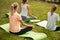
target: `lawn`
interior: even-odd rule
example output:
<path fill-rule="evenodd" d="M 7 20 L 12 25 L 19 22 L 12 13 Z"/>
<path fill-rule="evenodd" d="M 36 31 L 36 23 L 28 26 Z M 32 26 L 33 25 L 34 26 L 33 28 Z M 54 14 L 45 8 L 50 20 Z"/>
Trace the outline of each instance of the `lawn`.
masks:
<path fill-rule="evenodd" d="M 47 14 L 50 10 L 50 9 L 53 4 L 51 3 L 42 2 L 36 1 L 30 1 L 31 9 L 31 13 L 32 11 L 33 15 L 37 16 L 39 20 L 44 21 L 42 20 L 47 20 Z M 4 18 L 4 14 L 8 12 L 9 12 L 9 8 L 12 3 L 14 2 L 18 2 L 20 5 L 21 1 L 22 0 L 0 0 L 0 25 L 3 24 L 4 24 L 9 22 L 8 18 Z M 56 31 L 52 31 L 46 30 L 46 29 L 35 25 L 35 23 L 31 23 L 35 26 L 34 29 L 32 31 L 38 32 L 41 33 L 41 32 L 46 33 L 48 37 L 45 39 L 43 40 L 60 40 L 60 33 L 54 32 Z M 19 37 L 16 35 L 10 34 L 5 32 L 4 30 L 0 29 L 0 40 L 31 40 L 31 39 Z M 58 9 L 56 10 L 57 14 L 59 14 L 60 16 L 60 5 L 56 4 L 58 5 Z M 57 21 L 57 25 L 59 25 L 60 26 L 59 22 L 60 24 L 60 20 L 58 23 Z M 18 12 L 20 13 L 20 8 Z"/>

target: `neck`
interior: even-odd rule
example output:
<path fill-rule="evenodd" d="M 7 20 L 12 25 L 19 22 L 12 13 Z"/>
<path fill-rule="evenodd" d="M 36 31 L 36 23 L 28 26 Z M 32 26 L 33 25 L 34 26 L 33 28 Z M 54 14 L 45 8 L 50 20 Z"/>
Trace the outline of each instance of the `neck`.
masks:
<path fill-rule="evenodd" d="M 12 16 L 18 11 L 14 11 L 14 13 L 11 13 L 11 17 Z"/>
<path fill-rule="evenodd" d="M 17 11 L 14 11 L 15 14 Z"/>
<path fill-rule="evenodd" d="M 22 3 L 25 4 L 27 3 Z"/>
<path fill-rule="evenodd" d="M 26 2 L 24 3 L 22 4 L 29 4 Z"/>
<path fill-rule="evenodd" d="M 51 17 L 53 14 L 53 12 L 51 12 Z"/>

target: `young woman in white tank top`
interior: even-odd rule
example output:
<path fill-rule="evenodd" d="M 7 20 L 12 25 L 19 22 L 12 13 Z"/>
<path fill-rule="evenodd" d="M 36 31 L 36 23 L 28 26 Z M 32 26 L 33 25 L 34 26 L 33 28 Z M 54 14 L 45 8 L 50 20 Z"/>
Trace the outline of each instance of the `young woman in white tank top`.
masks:
<path fill-rule="evenodd" d="M 22 16 L 23 16 L 27 17 L 28 13 L 27 6 L 27 4 L 21 4 L 21 10 L 22 8 L 21 15 Z"/>
<path fill-rule="evenodd" d="M 30 7 L 28 3 L 28 0 L 23 0 L 21 4 L 21 11 L 20 15 L 21 15 L 23 20 L 25 20 L 36 19 L 37 17 L 32 15 L 30 12 Z M 31 17 L 33 18 L 27 18 L 28 15 Z"/>

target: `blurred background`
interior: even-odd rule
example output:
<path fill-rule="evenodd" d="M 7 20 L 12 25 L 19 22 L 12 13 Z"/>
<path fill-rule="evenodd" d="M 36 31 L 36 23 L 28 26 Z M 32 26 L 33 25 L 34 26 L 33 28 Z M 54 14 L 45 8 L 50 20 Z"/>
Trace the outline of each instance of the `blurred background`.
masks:
<path fill-rule="evenodd" d="M 37 16 L 39 20 L 44 21 L 42 20 L 47 20 L 47 13 L 50 11 L 53 4 L 57 4 L 58 6 L 58 10 L 57 8 L 56 13 L 60 15 L 60 0 L 29 0 L 29 4 L 30 4 L 31 11 L 33 14 L 33 15 Z M 9 23 L 9 19 L 5 17 L 5 14 L 9 12 L 10 6 L 13 2 L 18 2 L 19 3 L 19 7 L 20 6 L 20 5 L 22 1 L 23 0 L 0 0 L 0 25 L 3 24 Z M 48 37 L 45 39 L 43 40 L 60 40 L 60 33 L 54 31 L 50 31 L 46 29 L 35 25 L 35 23 L 31 23 L 36 27 L 31 31 L 40 32 L 38 33 L 43 33 L 47 34 Z M 19 37 L 16 35 L 9 34 L 5 32 L 5 31 L 0 28 L 0 40 L 32 40 L 28 38 L 23 38 Z M 56 25 L 59 25 L 60 27 L 60 20 L 59 22 L 58 20 Z M 20 8 L 19 8 L 18 12 L 20 15 Z M 30 24 L 30 23 L 29 22 L 29 24 Z"/>

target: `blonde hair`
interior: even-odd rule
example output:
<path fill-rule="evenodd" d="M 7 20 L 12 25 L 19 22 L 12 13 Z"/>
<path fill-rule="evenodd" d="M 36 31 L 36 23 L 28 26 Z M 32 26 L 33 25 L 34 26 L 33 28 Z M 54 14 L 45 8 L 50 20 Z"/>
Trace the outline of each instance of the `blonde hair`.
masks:
<path fill-rule="evenodd" d="M 17 2 L 16 2 L 12 4 L 10 8 L 10 12 L 12 16 L 13 14 L 17 7 L 18 9 L 19 6 Z"/>

